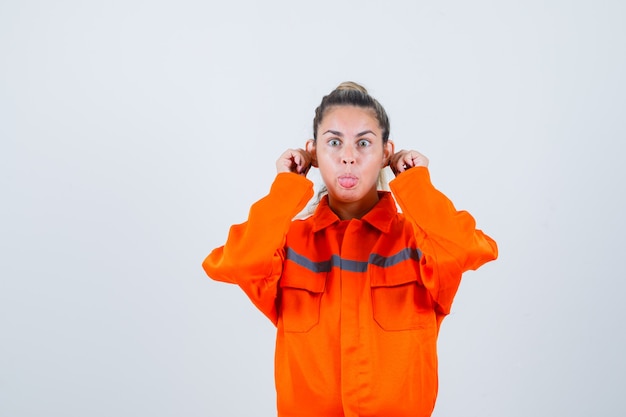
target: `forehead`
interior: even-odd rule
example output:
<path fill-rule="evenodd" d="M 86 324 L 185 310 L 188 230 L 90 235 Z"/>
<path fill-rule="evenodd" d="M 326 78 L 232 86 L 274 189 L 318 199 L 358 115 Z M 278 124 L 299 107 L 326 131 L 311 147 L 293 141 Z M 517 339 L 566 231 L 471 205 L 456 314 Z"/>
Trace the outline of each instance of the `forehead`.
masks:
<path fill-rule="evenodd" d="M 342 126 L 346 129 L 357 128 L 357 126 L 366 127 L 370 129 L 376 129 L 380 131 L 379 121 L 377 120 L 375 111 L 373 109 L 348 105 L 341 105 L 339 106 L 334 106 L 327 109 L 321 121 L 320 126 L 328 127 L 329 126 L 340 127 Z"/>

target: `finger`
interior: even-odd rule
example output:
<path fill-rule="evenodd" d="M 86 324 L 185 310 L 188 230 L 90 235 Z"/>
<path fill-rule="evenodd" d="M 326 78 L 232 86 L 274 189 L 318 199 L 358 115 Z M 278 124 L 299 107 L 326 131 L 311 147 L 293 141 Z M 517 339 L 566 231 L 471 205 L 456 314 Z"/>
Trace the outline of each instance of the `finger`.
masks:
<path fill-rule="evenodd" d="M 278 160 L 276 164 L 278 172 L 296 172 L 297 166 L 297 161 L 295 160 L 296 154 L 293 150 L 289 149 L 282 154 Z"/>
<path fill-rule="evenodd" d="M 306 174 L 310 168 L 311 160 L 310 155 L 306 151 L 302 150 L 297 150 L 299 151 L 294 152 L 293 156 L 295 165 L 295 171 L 299 174 L 306 175 Z"/>
<path fill-rule="evenodd" d="M 405 156 L 404 161 L 405 170 L 411 168 L 415 166 L 413 157 L 413 153 L 409 153 Z"/>
<path fill-rule="evenodd" d="M 297 157 L 294 152 L 290 150 L 288 154 L 286 156 L 286 160 L 288 164 L 289 171 L 292 172 L 296 172 L 297 168 Z"/>
<path fill-rule="evenodd" d="M 418 152 L 414 152 L 414 154 L 412 158 L 413 160 L 413 165 L 414 167 L 421 166 L 428 167 L 429 161 L 427 157 L 422 154 Z"/>
<path fill-rule="evenodd" d="M 309 170 L 311 165 L 310 163 L 310 159 L 306 157 L 302 157 L 302 161 L 300 169 L 300 173 L 304 175 L 306 175 L 307 174 Z"/>
<path fill-rule="evenodd" d="M 400 173 L 401 165 L 402 165 L 400 162 L 401 158 L 399 153 L 396 153 L 390 158 L 389 165 L 392 171 L 396 176 Z"/>
<path fill-rule="evenodd" d="M 290 155 L 290 159 L 293 171 L 297 172 L 300 163 L 300 159 L 298 154 L 297 153 L 297 152 L 292 151 Z"/>
<path fill-rule="evenodd" d="M 395 175 L 397 175 L 400 173 L 404 172 L 406 169 L 406 167 L 402 159 L 398 159 L 391 164 L 391 168 Z"/>
<path fill-rule="evenodd" d="M 308 169 L 308 165 L 305 158 L 301 155 L 298 155 L 297 160 L 298 160 L 297 167 L 297 173 L 302 174 L 306 174 L 306 172 Z"/>
<path fill-rule="evenodd" d="M 408 151 L 401 151 L 397 156 L 397 161 L 395 166 L 397 173 L 401 173 L 413 167 L 414 167 L 414 162 L 412 158 L 412 153 Z"/>
<path fill-rule="evenodd" d="M 404 152 L 402 152 L 399 156 L 398 154 L 398 159 L 396 163 L 396 169 L 397 169 L 399 173 L 405 172 L 407 169 L 411 167 L 410 163 L 411 163 L 410 157 L 408 153 Z"/>

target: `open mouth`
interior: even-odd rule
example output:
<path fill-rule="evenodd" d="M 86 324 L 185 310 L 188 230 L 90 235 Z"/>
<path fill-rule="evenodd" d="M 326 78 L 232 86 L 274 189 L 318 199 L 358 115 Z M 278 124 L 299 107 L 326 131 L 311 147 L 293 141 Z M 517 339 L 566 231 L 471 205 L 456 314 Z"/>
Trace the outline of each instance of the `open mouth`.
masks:
<path fill-rule="evenodd" d="M 343 175 L 338 178 L 338 182 L 341 187 L 344 188 L 349 189 L 353 188 L 357 185 L 358 181 L 358 178 L 354 176 L 350 175 Z"/>

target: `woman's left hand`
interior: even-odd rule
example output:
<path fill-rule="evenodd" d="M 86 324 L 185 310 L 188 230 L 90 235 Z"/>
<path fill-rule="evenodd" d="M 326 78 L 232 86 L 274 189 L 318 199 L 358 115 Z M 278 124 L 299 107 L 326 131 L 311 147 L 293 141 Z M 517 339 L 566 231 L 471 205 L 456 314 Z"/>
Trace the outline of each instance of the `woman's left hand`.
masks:
<path fill-rule="evenodd" d="M 390 167 L 393 172 L 396 176 L 405 171 L 411 168 L 421 166 L 428 167 L 429 161 L 427 157 L 420 153 L 414 150 L 400 150 L 391 157 L 390 162 Z"/>

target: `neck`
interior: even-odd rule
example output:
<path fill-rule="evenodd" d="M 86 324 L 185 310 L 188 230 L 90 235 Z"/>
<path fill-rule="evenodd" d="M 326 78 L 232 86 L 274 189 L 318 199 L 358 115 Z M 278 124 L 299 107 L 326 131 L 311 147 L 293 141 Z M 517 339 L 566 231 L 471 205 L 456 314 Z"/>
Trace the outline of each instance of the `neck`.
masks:
<path fill-rule="evenodd" d="M 373 191 L 363 198 L 357 201 L 349 202 L 338 200 L 329 195 L 328 204 L 332 211 L 342 220 L 360 219 L 374 207 L 379 200 L 378 192 L 374 187 Z"/>

